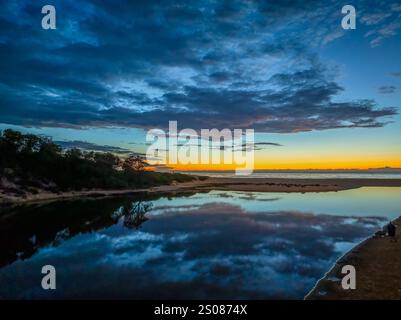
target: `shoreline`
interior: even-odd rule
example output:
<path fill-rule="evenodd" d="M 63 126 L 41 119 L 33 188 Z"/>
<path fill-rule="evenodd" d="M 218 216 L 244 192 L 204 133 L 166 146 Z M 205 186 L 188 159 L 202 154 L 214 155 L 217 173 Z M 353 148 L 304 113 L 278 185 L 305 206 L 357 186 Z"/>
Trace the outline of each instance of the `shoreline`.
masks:
<path fill-rule="evenodd" d="M 304 300 L 359 300 L 382 299 L 401 299 L 401 250 L 401 240 L 395 243 L 390 241 L 389 237 L 379 237 L 374 234 L 361 241 L 337 259 L 327 272 L 317 281 L 312 289 L 305 295 Z M 189 182 L 175 183 L 154 187 L 138 189 L 106 190 L 88 190 L 54 193 L 42 191 L 36 194 L 29 194 L 24 197 L 18 196 L 14 197 L 6 196 L 0 191 L 0 206 L 16 206 L 87 198 L 91 199 L 127 196 L 143 193 L 152 194 L 166 194 L 178 192 L 208 192 L 212 190 L 247 192 L 311 193 L 330 192 L 335 192 L 363 187 L 401 187 L 401 179 L 384 180 L 380 179 L 318 179 L 252 178 L 210 178 L 205 180 L 197 179 Z M 356 267 L 356 290 L 342 290 L 341 285 L 342 276 L 341 271 L 342 267 L 347 264 Z M 393 221 L 397 226 L 397 237 L 401 231 L 401 217 Z"/>
<path fill-rule="evenodd" d="M 21 196 L 17 196 L 3 193 L 0 192 L 0 205 L 14 205 L 35 202 L 65 200 L 86 197 L 106 197 L 130 195 L 140 193 L 165 193 L 181 191 L 194 191 L 205 192 L 213 190 L 256 192 L 273 192 L 298 193 L 321 192 L 334 192 L 365 187 L 401 187 L 401 179 L 343 179 L 339 178 L 331 179 L 298 179 L 276 178 L 216 178 L 210 177 L 205 180 L 196 180 L 189 182 L 185 182 L 140 189 L 119 189 L 111 190 L 99 189 L 91 190 L 71 191 L 56 193 L 45 191 L 40 191 L 36 194 L 25 194 Z"/>
<path fill-rule="evenodd" d="M 391 242 L 389 237 L 383 237 L 373 234 L 356 245 L 350 250 L 340 257 L 323 277 L 317 281 L 315 285 L 304 298 L 304 300 L 401 300 L 401 276 L 399 273 L 401 266 L 401 254 L 400 256 L 401 244 L 400 239 L 396 242 Z M 356 290 L 344 290 L 341 286 L 341 280 L 343 276 L 341 270 L 344 265 L 351 265 L 355 267 L 356 273 Z M 397 238 L 399 238 L 401 223 L 401 216 L 392 222 L 397 226 Z"/>
<path fill-rule="evenodd" d="M 44 191 L 36 194 L 31 194 L 23 196 L 6 196 L 0 192 L 0 205 L 17 205 L 31 203 L 54 201 L 72 200 L 78 198 L 101 198 L 110 197 L 127 196 L 142 193 L 166 193 L 173 192 L 185 189 L 190 189 L 202 184 L 202 181 L 197 181 L 193 182 L 185 182 L 174 185 L 163 185 L 154 187 L 135 189 L 101 189 L 70 191 L 56 193 Z"/>

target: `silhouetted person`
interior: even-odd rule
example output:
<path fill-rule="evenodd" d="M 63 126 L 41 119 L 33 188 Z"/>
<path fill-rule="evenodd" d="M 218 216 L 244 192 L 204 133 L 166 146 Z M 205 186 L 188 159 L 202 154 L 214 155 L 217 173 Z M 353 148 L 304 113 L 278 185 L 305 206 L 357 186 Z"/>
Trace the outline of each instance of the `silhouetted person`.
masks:
<path fill-rule="evenodd" d="M 390 241 L 392 241 L 396 242 L 397 241 L 396 236 L 396 227 L 390 220 L 390 222 L 387 226 L 387 231 L 390 238 Z"/>

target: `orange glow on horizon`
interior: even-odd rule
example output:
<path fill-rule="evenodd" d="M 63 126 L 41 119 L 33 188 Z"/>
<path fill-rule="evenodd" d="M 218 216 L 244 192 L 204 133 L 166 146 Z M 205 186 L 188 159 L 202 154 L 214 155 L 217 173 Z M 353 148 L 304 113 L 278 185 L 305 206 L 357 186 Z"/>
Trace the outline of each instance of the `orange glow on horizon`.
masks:
<path fill-rule="evenodd" d="M 401 168 L 401 153 L 398 149 L 385 152 L 379 152 L 367 151 L 358 149 L 344 151 L 340 153 L 332 149 L 327 151 L 315 150 L 303 151 L 305 150 L 293 150 L 289 151 L 282 149 L 278 149 L 273 152 L 266 153 L 264 152 L 255 152 L 253 170 L 353 170 L 351 169 L 360 170 L 386 168 Z M 245 169 L 245 163 L 224 164 L 222 153 L 220 158 L 221 164 L 188 164 L 176 163 L 172 164 L 167 162 L 166 166 L 178 171 L 229 171 Z M 245 157 L 241 159 L 245 162 Z"/>
<path fill-rule="evenodd" d="M 333 162 L 325 161 L 319 162 L 287 162 L 267 163 L 255 162 L 254 170 L 309 170 L 307 169 L 315 170 L 339 170 L 343 169 L 348 170 L 354 169 L 359 170 L 390 167 L 391 168 L 401 168 L 401 161 L 344 161 Z M 207 165 L 203 164 L 196 165 L 192 164 L 184 165 L 176 164 L 178 165 L 167 165 L 175 170 L 184 171 L 224 171 L 226 170 L 231 171 L 236 169 L 240 169 L 244 166 L 234 164 L 230 165 L 225 164 Z"/>

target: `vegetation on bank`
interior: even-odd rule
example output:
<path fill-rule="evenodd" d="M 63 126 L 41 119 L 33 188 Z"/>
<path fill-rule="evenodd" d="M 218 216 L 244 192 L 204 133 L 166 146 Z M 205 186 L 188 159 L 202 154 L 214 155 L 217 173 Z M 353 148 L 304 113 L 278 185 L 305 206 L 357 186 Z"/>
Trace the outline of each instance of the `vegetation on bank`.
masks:
<path fill-rule="evenodd" d="M 0 132 L 0 172 L 3 188 L 6 180 L 9 188 L 17 185 L 21 188 L 33 191 L 39 189 L 45 189 L 53 192 L 88 189 L 114 189 L 141 188 L 167 184 L 171 184 L 173 181 L 184 182 L 194 180 L 193 176 L 175 173 L 163 173 L 145 170 L 146 162 L 139 156 L 132 156 L 122 159 L 111 153 L 91 152 L 85 152 L 78 149 L 63 150 L 49 138 L 30 134 L 25 134 L 9 129 Z"/>

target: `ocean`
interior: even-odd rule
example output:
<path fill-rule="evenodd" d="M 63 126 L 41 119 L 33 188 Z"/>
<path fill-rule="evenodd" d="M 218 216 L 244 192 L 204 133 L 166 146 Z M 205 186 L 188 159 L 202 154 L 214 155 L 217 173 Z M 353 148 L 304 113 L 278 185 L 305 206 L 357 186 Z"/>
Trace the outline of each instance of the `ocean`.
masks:
<path fill-rule="evenodd" d="M 182 173 L 204 176 L 226 178 L 272 178 L 295 179 L 401 179 L 401 172 L 399 171 L 392 172 L 370 171 L 295 171 L 254 171 L 251 175 L 247 176 L 235 175 L 235 171 L 179 171 Z"/>

